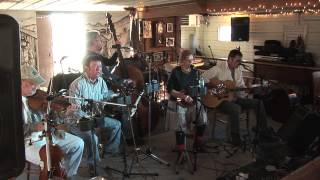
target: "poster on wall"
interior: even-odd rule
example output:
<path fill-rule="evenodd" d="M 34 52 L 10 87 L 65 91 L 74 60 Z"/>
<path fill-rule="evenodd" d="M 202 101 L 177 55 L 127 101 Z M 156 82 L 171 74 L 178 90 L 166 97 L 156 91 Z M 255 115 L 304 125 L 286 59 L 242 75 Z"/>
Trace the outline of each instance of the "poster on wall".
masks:
<path fill-rule="evenodd" d="M 174 39 L 176 38 L 171 37 L 170 38 L 166 38 L 166 47 L 173 47 L 174 45 Z"/>
<path fill-rule="evenodd" d="M 173 32 L 173 23 L 167 23 L 167 33 L 169 33 Z"/>
<path fill-rule="evenodd" d="M 152 38 L 152 28 L 151 21 L 143 21 L 143 38 Z"/>
<path fill-rule="evenodd" d="M 37 49 L 36 42 L 37 38 L 23 30 L 21 30 L 21 56 L 22 56 L 21 60 L 21 64 L 26 64 L 30 65 L 34 67 L 37 67 L 38 63 L 37 62 Z"/>

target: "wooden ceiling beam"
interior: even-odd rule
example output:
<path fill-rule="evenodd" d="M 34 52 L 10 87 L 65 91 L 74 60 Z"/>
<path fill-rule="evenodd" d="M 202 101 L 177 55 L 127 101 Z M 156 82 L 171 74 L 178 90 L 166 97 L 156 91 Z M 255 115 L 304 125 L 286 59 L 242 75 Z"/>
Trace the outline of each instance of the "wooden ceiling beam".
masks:
<path fill-rule="evenodd" d="M 165 4 L 154 6 L 145 7 L 145 12 L 144 10 L 141 14 L 141 17 L 145 19 L 148 18 L 163 17 L 182 16 L 190 14 L 197 14 L 202 13 L 202 8 L 201 8 L 196 0 L 189 0 L 191 1 L 173 3 Z"/>

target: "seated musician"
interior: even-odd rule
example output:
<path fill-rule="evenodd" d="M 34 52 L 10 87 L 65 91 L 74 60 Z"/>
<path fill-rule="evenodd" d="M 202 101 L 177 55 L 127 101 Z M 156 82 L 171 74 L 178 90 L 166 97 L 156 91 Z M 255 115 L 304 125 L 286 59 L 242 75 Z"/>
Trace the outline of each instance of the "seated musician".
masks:
<path fill-rule="evenodd" d="M 104 80 L 100 77 L 101 73 L 102 65 L 101 61 L 100 56 L 94 55 L 90 55 L 85 57 L 83 67 L 84 67 L 84 71 L 82 75 L 71 83 L 69 91 L 69 95 L 73 97 L 90 99 L 94 101 L 100 101 L 105 100 L 113 96 L 110 92 Z M 119 121 L 110 118 L 104 117 L 102 121 L 103 122 L 99 122 L 98 126 L 107 130 L 109 134 L 108 138 L 108 142 L 105 147 L 106 153 L 114 154 L 119 153 L 119 149 L 121 133 L 121 125 Z M 91 144 L 94 143 L 96 147 L 95 150 L 96 160 L 100 160 L 98 150 L 98 139 L 96 135 L 94 137 L 95 142 L 92 142 L 91 133 L 90 131 L 85 132 L 79 131 L 81 130 L 74 124 L 70 126 L 71 132 L 81 137 L 85 141 L 85 146 L 88 150 L 88 156 L 87 158 L 90 171 L 92 174 L 93 168 L 93 164 L 94 160 L 93 153 L 91 148 Z M 70 99 L 71 103 L 81 107 L 85 102 L 81 100 Z M 79 109 L 77 113 L 80 117 L 90 117 L 87 113 Z"/>
<path fill-rule="evenodd" d="M 167 90 L 170 95 L 170 100 L 168 106 L 169 110 L 170 109 L 176 110 L 178 114 L 177 131 L 181 131 L 186 132 L 192 121 L 195 121 L 196 126 L 195 141 L 194 145 L 201 148 L 203 135 L 207 121 L 207 114 L 203 106 L 201 106 L 201 103 L 196 100 L 196 97 L 191 97 L 190 91 L 192 86 L 198 85 L 198 71 L 191 65 L 194 58 L 190 50 L 184 50 L 180 53 L 179 60 L 179 66 L 173 69 L 167 85 Z M 182 103 L 178 103 L 177 101 L 178 97 Z M 182 104 L 188 104 L 185 106 Z M 197 108 L 198 112 L 195 112 Z"/>
<path fill-rule="evenodd" d="M 38 71 L 31 66 L 25 65 L 21 67 L 21 82 L 22 104 L 23 115 L 24 125 L 25 147 L 26 160 L 34 164 L 39 165 L 43 167 L 39 154 L 40 148 L 46 143 L 44 139 L 38 139 L 44 129 L 44 125 L 41 121 L 41 115 L 30 110 L 27 97 L 35 94 L 36 90 L 45 81 Z M 63 136 L 55 136 L 59 133 L 53 133 L 53 143 L 57 144 L 61 149 L 64 153 L 64 166 L 67 171 L 68 178 L 72 179 L 72 176 L 76 175 L 79 166 L 81 161 L 84 147 L 84 143 L 82 139 L 69 133 L 59 134 Z"/>
<path fill-rule="evenodd" d="M 245 98 L 245 92 L 237 92 L 233 100 L 231 101 L 225 101 L 221 103 L 217 108 L 230 116 L 231 126 L 231 144 L 238 146 L 241 144 L 241 139 L 239 133 L 240 124 L 239 126 L 241 108 L 250 109 L 254 109 L 256 114 L 257 125 L 257 129 L 263 141 L 270 137 L 267 126 L 267 119 L 265 110 L 263 102 L 259 100 L 255 99 L 251 99 Z M 219 63 L 215 66 L 208 70 L 203 73 L 202 76 L 208 85 L 214 87 L 219 84 L 224 83 L 227 88 L 231 89 L 237 87 L 241 88 L 245 86 L 240 65 L 242 58 L 242 54 L 240 50 L 234 49 L 229 52 L 228 59 L 226 62 Z"/>

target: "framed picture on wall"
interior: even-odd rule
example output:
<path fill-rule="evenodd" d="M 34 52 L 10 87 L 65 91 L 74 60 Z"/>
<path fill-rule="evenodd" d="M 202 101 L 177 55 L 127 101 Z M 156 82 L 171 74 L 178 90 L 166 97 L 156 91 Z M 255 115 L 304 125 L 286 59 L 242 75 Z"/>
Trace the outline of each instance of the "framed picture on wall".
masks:
<path fill-rule="evenodd" d="M 169 33 L 173 32 L 173 23 L 167 23 L 167 32 Z"/>
<path fill-rule="evenodd" d="M 173 47 L 174 46 L 174 42 L 175 38 L 171 37 L 170 38 L 166 38 L 166 47 Z"/>
<path fill-rule="evenodd" d="M 143 38 L 152 38 L 152 26 L 151 21 L 143 21 Z"/>
<path fill-rule="evenodd" d="M 164 23 L 160 21 L 158 22 L 152 22 L 152 31 L 153 35 L 151 36 L 155 37 L 153 39 L 153 46 L 156 47 L 164 47 L 166 45 L 165 32 L 166 31 L 165 27 L 165 23 Z"/>

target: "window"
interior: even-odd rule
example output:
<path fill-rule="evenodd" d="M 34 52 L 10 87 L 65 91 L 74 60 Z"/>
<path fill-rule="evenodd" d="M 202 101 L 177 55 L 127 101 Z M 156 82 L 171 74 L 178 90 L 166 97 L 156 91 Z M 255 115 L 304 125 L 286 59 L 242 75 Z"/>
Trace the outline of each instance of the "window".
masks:
<path fill-rule="evenodd" d="M 221 41 L 231 41 L 231 26 L 220 26 L 218 30 L 218 40 Z"/>
<path fill-rule="evenodd" d="M 54 72 L 55 75 L 62 72 L 64 73 L 75 72 L 79 71 L 82 72 L 82 60 L 86 52 L 86 39 L 85 41 L 86 36 L 85 19 L 83 14 L 75 13 L 59 13 L 53 14 L 50 17 L 52 29 L 53 52 Z"/>

